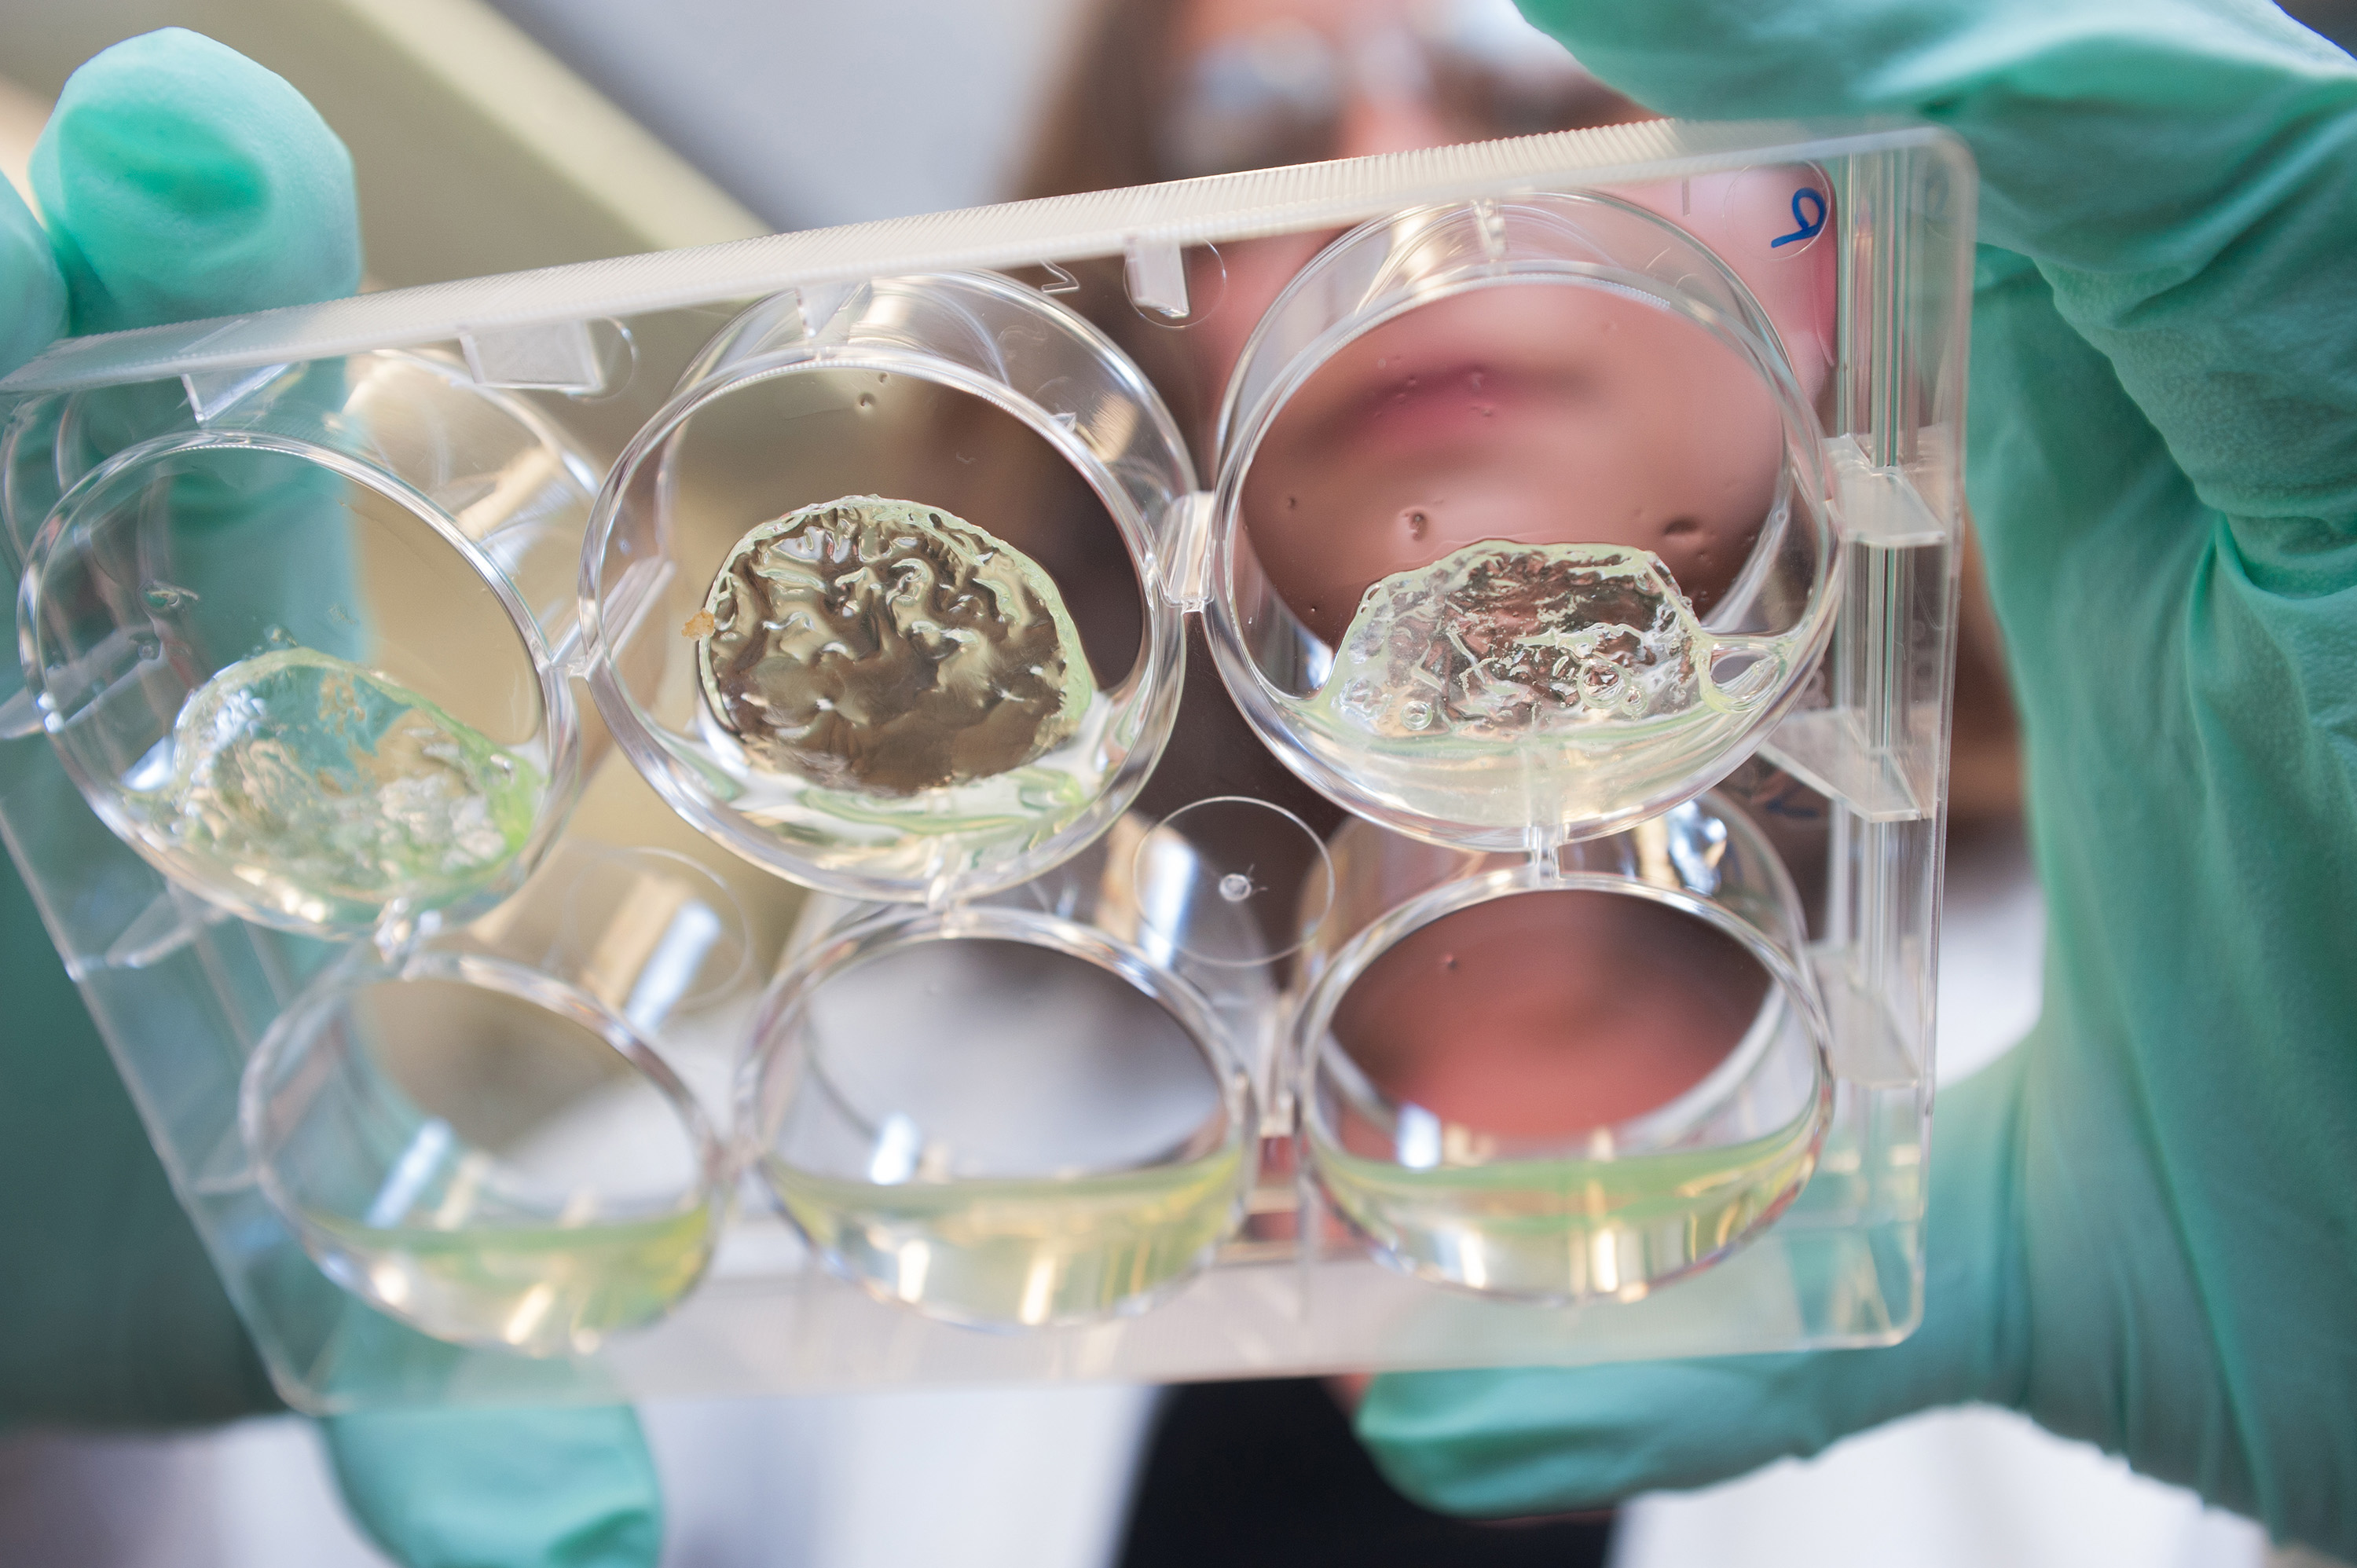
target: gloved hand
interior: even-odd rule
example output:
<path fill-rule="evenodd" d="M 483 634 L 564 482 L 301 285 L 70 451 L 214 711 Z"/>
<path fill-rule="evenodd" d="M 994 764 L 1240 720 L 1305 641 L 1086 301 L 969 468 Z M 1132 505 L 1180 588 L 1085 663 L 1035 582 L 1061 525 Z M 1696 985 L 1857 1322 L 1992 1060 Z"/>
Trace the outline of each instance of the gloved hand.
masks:
<path fill-rule="evenodd" d="M 1912 1339 L 1889 1349 L 1547 1371 L 1436 1374 L 1379 1380 L 1359 1428 L 1396 1482 L 1437 1507 L 1498 1516 L 1584 1507 L 1650 1488 L 1702 1485 L 1932 1403 L 2006 1404 L 2309 1544 L 2357 1560 L 2357 68 L 2257 0 L 1534 0 L 1528 8 L 1607 81 L 1666 112 L 1724 115 L 1909 112 L 1949 125 L 1971 144 L 1983 175 L 1967 477 L 2026 734 L 2035 854 L 2050 916 L 2043 1019 L 2007 1058 L 1943 1095 L 1932 1149 L 1927 1317 Z"/>
<path fill-rule="evenodd" d="M 32 175 L 48 233 L 0 180 L 0 372 L 21 363 L 62 330 L 98 331 L 336 297 L 358 285 L 361 248 L 349 156 L 294 88 L 231 50 L 191 33 L 167 29 L 107 49 L 70 80 L 36 151 Z M 13 865 L 0 860 L 0 992 L 9 1016 L 0 1044 L 0 1420 L 143 1424 L 206 1422 L 278 1408 L 278 1398 L 184 1214 Z M 607 1408 L 549 1412 L 423 1412 L 338 1417 L 323 1423 L 348 1506 L 382 1547 L 412 1568 L 652 1565 L 660 1550 L 661 1511 L 650 1458 L 631 1411 Z"/>

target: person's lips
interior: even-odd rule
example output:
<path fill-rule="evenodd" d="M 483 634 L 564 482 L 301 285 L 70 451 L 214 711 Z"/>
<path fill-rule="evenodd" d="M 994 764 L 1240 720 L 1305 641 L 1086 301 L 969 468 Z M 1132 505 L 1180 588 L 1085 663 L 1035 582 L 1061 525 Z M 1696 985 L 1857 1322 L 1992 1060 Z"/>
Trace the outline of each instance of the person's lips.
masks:
<path fill-rule="evenodd" d="M 1616 292 L 1538 284 L 1491 289 L 1436 301 L 1389 321 L 1333 354 L 1286 401 L 1252 455 L 1243 499 L 1253 547 L 1271 584 L 1316 637 L 1336 643 L 1372 582 L 1485 539 L 1626 545 L 1654 551 L 1699 607 L 1706 607 L 1738 568 L 1774 495 L 1781 433 L 1773 399 L 1736 352 L 1684 317 Z"/>

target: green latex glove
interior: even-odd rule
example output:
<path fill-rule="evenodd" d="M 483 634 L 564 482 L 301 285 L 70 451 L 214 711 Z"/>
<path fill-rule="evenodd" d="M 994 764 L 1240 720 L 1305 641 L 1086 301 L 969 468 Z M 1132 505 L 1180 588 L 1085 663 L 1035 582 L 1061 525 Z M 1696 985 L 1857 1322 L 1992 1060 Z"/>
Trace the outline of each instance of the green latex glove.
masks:
<path fill-rule="evenodd" d="M 11 308 L 0 316 L 0 367 L 13 368 L 27 360 L 65 330 L 66 291 L 63 279 L 54 262 L 48 237 L 12 185 L 0 178 L 0 298 L 9 302 Z"/>
<path fill-rule="evenodd" d="M 2026 732 L 2034 843 L 2050 917 L 2043 1020 L 2006 1060 L 1943 1095 L 1932 1169 L 1927 1318 L 1893 1349 L 1593 1369 L 1389 1377 L 1375 1383 L 1359 1427 L 1395 1481 L 1441 1508 L 1497 1515 L 1546 1511 L 1722 1478 L 1929 1404 L 1978 1400 L 2013 1407 L 2309 1544 L 2357 1560 L 2357 67 L 2258 0 L 1532 0 L 1529 10 L 1608 81 L 1665 112 L 1722 116 L 1902 111 L 1945 124 L 1969 141 L 1983 171 L 1968 478 Z"/>
<path fill-rule="evenodd" d="M 68 83 L 34 156 L 33 175 L 48 234 L 0 180 L 0 371 L 24 360 L 64 328 L 87 332 L 336 297 L 359 283 L 360 248 L 350 159 L 330 131 L 286 82 L 219 44 L 170 29 L 124 42 L 87 63 Z M 0 1035 L 0 1230 L 9 1259 L 0 1273 L 0 1420 L 148 1424 L 214 1421 L 278 1407 L 277 1397 L 181 1208 L 12 863 L 0 862 L 0 989 L 10 1020 Z M 386 1552 L 414 1568 L 652 1565 L 660 1552 L 661 1509 L 650 1459 L 632 1412 L 608 1407 L 560 1412 L 410 1412 L 337 1418 L 323 1423 L 349 1507 Z"/>

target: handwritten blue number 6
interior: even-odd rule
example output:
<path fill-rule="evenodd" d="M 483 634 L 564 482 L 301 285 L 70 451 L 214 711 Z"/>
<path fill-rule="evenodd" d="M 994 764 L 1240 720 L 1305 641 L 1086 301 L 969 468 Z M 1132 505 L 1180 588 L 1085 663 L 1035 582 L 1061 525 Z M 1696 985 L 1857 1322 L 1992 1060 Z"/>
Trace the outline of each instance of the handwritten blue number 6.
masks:
<path fill-rule="evenodd" d="M 1797 226 L 1794 231 L 1770 240 L 1770 247 L 1774 248 L 1812 239 L 1823 231 L 1828 215 L 1828 204 L 1825 198 L 1815 189 L 1804 187 L 1795 191 L 1791 203 L 1792 215 Z M 1804 202 L 1812 210 L 1804 210 Z"/>

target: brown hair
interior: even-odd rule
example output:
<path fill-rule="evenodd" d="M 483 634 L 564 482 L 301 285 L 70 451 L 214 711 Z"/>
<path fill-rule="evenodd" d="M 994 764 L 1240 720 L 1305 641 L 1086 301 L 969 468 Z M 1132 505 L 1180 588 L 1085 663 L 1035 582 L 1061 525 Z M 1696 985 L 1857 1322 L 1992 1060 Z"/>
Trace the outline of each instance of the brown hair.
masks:
<path fill-rule="evenodd" d="M 1170 62 L 1180 0 L 1100 0 L 1078 31 L 1078 42 L 1066 59 L 1016 193 L 1022 198 L 1048 197 L 1152 183 L 1160 174 L 1154 140 L 1173 88 Z"/>
<path fill-rule="evenodd" d="M 1022 199 L 1042 198 L 1157 183 L 1169 177 L 1169 166 L 1157 144 L 1180 79 L 1177 36 L 1184 0 L 1098 0 L 1084 16 L 1062 69 L 1016 192 Z M 1206 371 L 1186 349 L 1184 334 L 1146 319 L 1129 305 L 1117 259 L 1070 267 L 1082 287 L 1065 300 L 1108 334 L 1148 375 L 1178 416 L 1200 466 L 1208 460 L 1208 423 L 1218 389 L 1204 384 Z M 1590 78 L 1583 88 L 1547 102 L 1517 133 L 1551 131 L 1649 117 L 1651 113 Z"/>
<path fill-rule="evenodd" d="M 1175 87 L 1175 36 L 1182 0 L 1099 0 L 1085 16 L 1062 68 L 1016 192 L 1020 199 L 1052 197 L 1156 183 L 1165 178 L 1156 143 Z M 1081 288 L 1064 301 L 1105 331 L 1161 392 L 1190 444 L 1200 470 L 1209 455 L 1200 425 L 1208 399 L 1195 358 L 1184 349 L 1183 334 L 1144 319 L 1129 304 L 1119 258 L 1071 265 Z"/>

